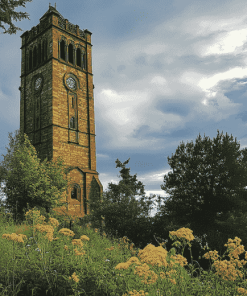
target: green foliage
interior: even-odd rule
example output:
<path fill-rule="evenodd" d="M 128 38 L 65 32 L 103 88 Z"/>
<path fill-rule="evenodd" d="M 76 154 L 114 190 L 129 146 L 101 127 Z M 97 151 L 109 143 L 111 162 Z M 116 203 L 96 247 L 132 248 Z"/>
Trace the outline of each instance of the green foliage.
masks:
<path fill-rule="evenodd" d="M 0 294 L 17 296 L 32 295 L 47 295 L 51 296 L 62 295 L 118 295 L 126 296 L 130 294 L 134 296 L 148 295 L 246 295 L 246 271 L 241 267 L 245 265 L 246 260 L 241 261 L 232 257 L 228 265 L 224 265 L 223 259 L 227 256 L 244 254 L 245 250 L 240 244 L 241 240 L 237 238 L 228 241 L 227 251 L 220 260 L 215 259 L 217 251 L 205 254 L 208 260 L 212 261 L 212 267 L 208 272 L 201 270 L 197 279 L 191 275 L 198 268 L 193 265 L 187 266 L 185 258 L 173 248 L 169 252 L 164 248 L 150 245 L 142 250 L 137 250 L 128 244 L 125 238 L 113 241 L 108 238 L 106 234 L 102 236 L 92 229 L 79 227 L 74 231 L 62 228 L 54 218 L 45 222 L 42 216 L 34 209 L 27 214 L 25 222 L 20 226 L 0 224 L 0 252 L 5 255 L 0 257 Z M 190 239 L 187 235 L 193 231 L 182 229 L 172 235 L 173 240 L 182 240 L 184 246 L 189 244 Z M 189 271 L 184 268 L 189 266 Z"/>
<path fill-rule="evenodd" d="M 100 228 L 102 233 L 103 230 L 113 237 L 121 237 L 126 236 L 138 247 L 143 246 L 145 247 L 147 243 L 153 236 L 152 218 L 148 217 L 152 203 L 151 199 L 154 199 L 155 195 L 148 198 L 145 195 L 144 186 L 141 182 L 137 180 L 137 175 L 131 176 L 130 173 L 130 168 L 126 168 L 126 164 L 128 164 L 129 159 L 122 164 L 117 158 L 116 163 L 116 168 L 121 168 L 120 173 L 120 177 L 121 179 L 118 184 L 109 183 L 107 191 L 103 192 L 102 200 L 96 202 L 92 199 L 89 200 L 89 207 L 94 210 L 88 216 L 83 218 L 84 224 L 90 221 L 95 228 Z M 139 200 L 135 199 L 139 196 Z"/>
<path fill-rule="evenodd" d="M 25 7 L 25 2 L 32 2 L 32 0 L 1 0 L 0 3 L 0 28 L 3 28 L 4 30 L 3 34 L 7 34 L 5 33 L 12 34 L 16 34 L 17 29 L 22 31 L 23 30 L 17 27 L 12 23 L 12 19 L 16 20 L 14 21 L 20 20 L 24 18 L 28 18 L 30 21 L 28 13 L 19 12 L 15 12 L 15 8 L 19 6 Z M 4 25 L 2 24 L 4 23 L 10 26 L 8 30 L 6 30 Z"/>
<path fill-rule="evenodd" d="M 7 197 L 6 202 L 6 207 L 8 211 L 15 214 L 15 220 L 20 219 L 22 222 L 24 218 L 24 213 L 29 207 L 31 208 L 36 207 L 48 213 L 56 206 L 60 206 L 64 204 L 59 201 L 62 197 L 63 192 L 66 190 L 68 181 L 64 179 L 65 168 L 61 159 L 58 159 L 57 162 L 47 162 L 47 158 L 41 163 L 34 148 L 26 135 L 21 135 L 17 130 L 15 138 L 12 138 L 12 132 L 9 136 L 10 140 L 10 149 L 7 147 L 8 153 L 4 157 L 4 161 L 0 164 L 1 169 L 0 182 L 6 181 L 6 186 L 3 190 Z"/>
<path fill-rule="evenodd" d="M 164 176 L 164 184 L 160 187 L 170 195 L 162 209 L 163 215 L 167 214 L 171 221 L 179 227 L 187 225 L 194 230 L 195 235 L 200 235 L 214 233 L 215 237 L 211 237 L 211 243 L 215 243 L 219 240 L 219 236 L 222 235 L 222 239 L 229 235 L 228 229 L 224 223 L 231 215 L 236 215 L 247 210 L 246 196 L 244 187 L 247 185 L 246 175 L 247 163 L 247 149 L 240 150 L 240 144 L 233 140 L 233 136 L 224 135 L 218 131 L 217 137 L 211 140 L 207 137 L 201 138 L 200 133 L 195 143 L 191 142 L 186 145 L 182 142 L 172 157 L 168 157 L 168 162 L 173 171 Z M 241 224 L 236 223 L 234 229 L 235 234 Z M 210 236 L 208 240 L 210 243 Z"/>

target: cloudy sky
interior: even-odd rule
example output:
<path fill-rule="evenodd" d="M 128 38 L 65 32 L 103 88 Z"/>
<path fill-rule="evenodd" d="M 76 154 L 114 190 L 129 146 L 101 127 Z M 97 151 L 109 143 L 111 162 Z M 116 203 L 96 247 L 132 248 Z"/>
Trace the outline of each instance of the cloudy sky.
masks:
<path fill-rule="evenodd" d="M 92 32 L 95 111 L 97 162 L 97 170 L 105 190 L 109 182 L 118 182 L 119 169 L 116 169 L 115 161 L 118 157 L 122 162 L 130 158 L 131 175 L 137 173 L 137 178 L 144 183 L 147 196 L 151 193 L 165 195 L 160 186 L 163 182 L 163 177 L 170 169 L 166 157 L 172 155 L 181 142 L 194 141 L 199 134 L 209 136 L 212 140 L 217 134 L 217 128 L 221 132 L 231 134 L 239 141 L 242 149 L 247 146 L 247 133 L 246 129 L 247 115 L 246 89 L 247 79 L 247 10 L 246 1 L 196 0 L 156 0 L 152 1 L 144 0 L 92 0 L 88 1 L 74 0 L 56 0 L 56 8 L 69 22 L 79 25 L 80 29 L 87 29 Z M 35 0 L 16 10 L 28 12 L 30 19 L 15 23 L 24 30 L 12 35 L 0 34 L 0 159 L 2 162 L 8 143 L 8 134 L 20 128 L 20 95 L 19 91 L 21 68 L 21 34 L 39 23 L 39 18 L 49 9 L 49 0 Z M 55 0 L 50 5 L 55 6 Z"/>

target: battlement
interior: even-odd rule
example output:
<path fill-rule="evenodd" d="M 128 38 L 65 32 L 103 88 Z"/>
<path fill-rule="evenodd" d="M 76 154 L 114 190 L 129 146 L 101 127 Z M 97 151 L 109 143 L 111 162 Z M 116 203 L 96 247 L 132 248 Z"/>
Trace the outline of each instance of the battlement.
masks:
<path fill-rule="evenodd" d="M 88 35 L 92 35 L 92 33 L 86 29 L 85 30 L 81 30 L 78 25 L 75 25 L 71 23 L 60 14 L 55 8 L 50 5 L 49 8 L 45 14 L 39 19 L 40 23 L 36 26 L 32 27 L 30 31 L 26 31 L 21 35 L 22 41 L 22 46 L 23 46 L 29 43 L 35 39 L 41 34 L 52 26 L 55 26 L 65 31 L 79 38 L 83 39 L 87 39 L 88 42 L 91 42 L 91 38 L 87 38 Z"/>

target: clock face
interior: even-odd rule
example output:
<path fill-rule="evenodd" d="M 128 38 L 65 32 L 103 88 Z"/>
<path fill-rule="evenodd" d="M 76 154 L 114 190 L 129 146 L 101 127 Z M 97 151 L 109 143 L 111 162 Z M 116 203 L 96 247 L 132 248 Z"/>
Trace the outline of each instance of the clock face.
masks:
<path fill-rule="evenodd" d="M 40 77 L 36 79 L 35 84 L 35 90 L 38 90 L 40 87 L 42 82 L 42 78 Z"/>
<path fill-rule="evenodd" d="M 74 78 L 70 77 L 66 79 L 66 82 L 69 88 L 74 89 L 76 89 L 76 82 Z"/>

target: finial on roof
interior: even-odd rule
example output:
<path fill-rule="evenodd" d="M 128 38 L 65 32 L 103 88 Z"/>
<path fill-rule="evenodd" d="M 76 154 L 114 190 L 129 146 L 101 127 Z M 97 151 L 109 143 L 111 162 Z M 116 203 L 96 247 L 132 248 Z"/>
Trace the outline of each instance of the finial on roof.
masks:
<path fill-rule="evenodd" d="M 55 10 L 56 8 L 56 2 L 55 4 Z"/>
<path fill-rule="evenodd" d="M 49 8 L 51 5 L 51 3 L 49 3 Z"/>

